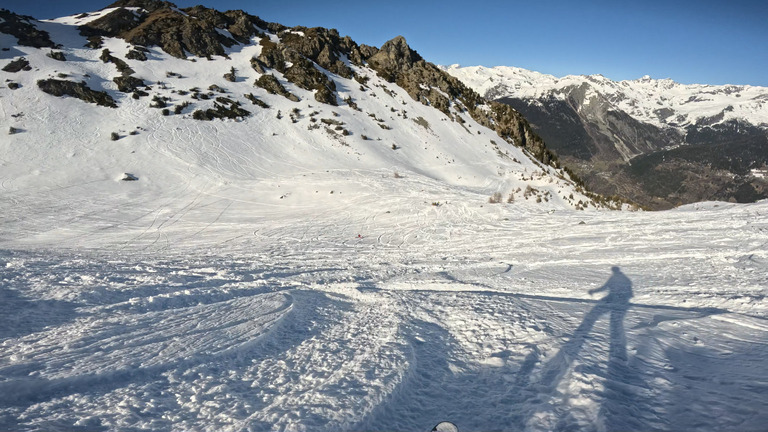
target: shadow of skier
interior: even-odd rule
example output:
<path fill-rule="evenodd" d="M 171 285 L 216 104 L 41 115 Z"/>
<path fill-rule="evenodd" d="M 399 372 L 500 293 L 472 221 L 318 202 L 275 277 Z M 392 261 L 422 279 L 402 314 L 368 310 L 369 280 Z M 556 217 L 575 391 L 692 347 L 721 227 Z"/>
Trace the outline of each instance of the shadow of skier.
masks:
<path fill-rule="evenodd" d="M 610 331 L 609 364 L 617 362 L 625 364 L 627 360 L 626 347 L 626 338 L 624 328 L 624 319 L 630 306 L 629 300 L 633 297 L 632 284 L 629 278 L 621 272 L 619 267 L 615 266 L 611 269 L 613 273 L 603 286 L 589 291 L 590 295 L 604 291 L 609 291 L 607 295 L 588 312 L 577 329 L 556 355 L 544 367 L 540 384 L 546 387 L 553 387 L 557 385 L 566 371 L 572 359 L 577 356 L 597 320 L 604 314 L 610 314 Z"/>
<path fill-rule="evenodd" d="M 568 340 L 561 348 L 556 355 L 543 366 L 539 381 L 537 386 L 540 393 L 553 394 L 557 386 L 569 370 L 572 363 L 578 356 L 590 333 L 598 320 L 606 314 L 610 315 L 610 329 L 609 356 L 606 374 L 608 380 L 619 379 L 618 375 L 628 373 L 626 367 L 627 361 L 626 338 L 624 327 L 624 319 L 628 310 L 631 305 L 629 301 L 633 295 L 631 280 L 621 272 L 619 267 L 613 266 L 611 277 L 600 287 L 589 291 L 590 295 L 606 291 L 609 293 L 603 298 L 586 314 L 581 323 Z M 567 409 L 561 406 L 556 415 L 559 420 L 554 430 L 567 430 L 573 422 Z M 601 409 L 603 416 L 612 414 L 605 412 L 607 407 L 603 405 Z M 614 423 L 607 418 L 609 424 Z"/>
<path fill-rule="evenodd" d="M 608 291 L 608 293 L 594 309 L 603 308 L 607 309 L 610 313 L 610 331 L 609 364 L 616 362 L 626 363 L 627 359 L 626 346 L 626 337 L 624 327 L 624 318 L 630 306 L 629 300 L 633 297 L 632 284 L 629 278 L 621 272 L 619 267 L 615 266 L 611 268 L 613 274 L 603 286 L 595 289 L 589 290 L 590 295 L 604 291 Z M 606 312 L 601 310 L 602 313 Z"/>

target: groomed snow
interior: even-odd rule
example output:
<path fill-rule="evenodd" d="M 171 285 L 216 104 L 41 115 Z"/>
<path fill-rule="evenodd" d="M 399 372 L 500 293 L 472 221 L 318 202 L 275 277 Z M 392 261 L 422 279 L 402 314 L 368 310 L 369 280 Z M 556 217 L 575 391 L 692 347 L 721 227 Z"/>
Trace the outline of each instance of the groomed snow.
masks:
<path fill-rule="evenodd" d="M 466 116 L 464 127 L 373 75 L 366 90 L 354 81 L 335 77 L 338 91 L 353 98 L 362 111 L 318 104 L 309 92 L 289 86 L 303 101 L 295 104 L 251 85 L 258 74 L 246 65 L 257 47 L 234 47 L 228 59 L 182 61 L 153 49 L 149 63 L 128 61 L 143 80 L 167 82 L 167 91 L 219 84 L 236 97 L 251 91 L 273 107 L 267 110 L 243 104 L 255 114 L 241 121 L 195 122 L 188 114 L 163 116 L 145 100 L 119 99 L 119 109 L 100 108 L 71 98 L 55 98 L 36 90 L 35 79 L 64 72 L 113 93 L 114 66 L 77 47 L 63 50 L 70 61 L 61 63 L 44 56 L 49 51 L 18 47 L 37 70 L 34 74 L 0 75 L 22 84 L 18 91 L 0 87 L 0 120 L 23 131 L 0 140 L 0 317 L 0 430 L 428 430 L 441 421 L 453 421 L 461 430 L 762 430 L 767 423 L 768 345 L 768 202 L 746 205 L 703 203 L 664 212 L 577 211 L 566 196 L 579 194 L 553 170 L 542 168 Z M 308 128 L 313 110 L 316 117 L 343 120 L 348 137 Z M 518 191 L 510 204 L 506 195 L 529 186 L 551 194 L 540 203 Z M 55 38 L 78 38 L 65 24 L 50 25 Z M 128 47 L 114 39 L 105 46 L 122 59 Z M 234 65 L 242 79 L 230 84 L 221 77 Z M 493 192 L 503 192 L 503 203 L 487 202 Z M 289 118 L 295 107 L 301 108 L 296 124 Z M 139 181 L 120 181 L 126 172 Z"/>

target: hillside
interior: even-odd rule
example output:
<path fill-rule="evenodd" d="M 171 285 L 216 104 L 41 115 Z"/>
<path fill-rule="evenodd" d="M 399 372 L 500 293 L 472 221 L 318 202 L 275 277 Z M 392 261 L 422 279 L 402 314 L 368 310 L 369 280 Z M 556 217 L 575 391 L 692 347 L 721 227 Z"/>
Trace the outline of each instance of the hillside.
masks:
<path fill-rule="evenodd" d="M 768 197 L 768 187 L 762 175 L 768 165 L 768 88 L 748 86 L 683 85 L 667 79 L 657 80 L 646 77 L 637 80 L 616 82 L 599 75 L 556 77 L 513 67 L 484 68 L 451 66 L 443 69 L 462 80 L 486 98 L 501 101 L 517 109 L 530 120 L 534 128 L 557 154 L 582 177 L 591 188 L 605 194 L 618 194 L 652 208 L 666 208 L 681 204 L 714 199 L 749 202 Z"/>
<path fill-rule="evenodd" d="M 40 222 L 11 218 L 19 225 L 7 230 L 3 242 L 33 241 L 38 233 L 58 226 L 64 237 L 73 232 L 66 224 L 81 214 L 99 214 L 120 207 L 117 225 L 125 232 L 123 222 L 156 217 L 145 207 L 149 201 L 176 202 L 179 210 L 198 199 L 213 196 L 235 200 L 233 206 L 325 207 L 329 202 L 355 200 L 361 183 L 371 182 L 384 190 L 405 189 L 418 195 L 426 181 L 449 188 L 457 187 L 474 194 L 473 206 L 483 205 L 497 192 L 507 201 L 538 203 L 547 208 L 595 208 L 592 199 L 579 192 L 518 114 L 502 105 L 486 103 L 470 90 L 419 57 L 398 37 L 379 49 L 358 45 L 330 29 L 290 29 L 236 12 L 225 14 L 202 8 L 181 11 L 161 2 L 148 2 L 157 9 L 110 8 L 94 13 L 35 23 L 36 28 L 48 35 L 57 48 L 17 45 L 4 53 L 4 66 L 24 64 L 18 71 L 2 72 L 5 82 L 0 91 L 4 129 L 10 132 L 0 148 L 5 156 L 2 177 L 5 198 L 26 209 L 52 202 L 53 208 L 39 209 Z M 69 195 L 89 195 L 89 206 L 62 210 L 54 203 L 67 203 Z M 137 45 L 126 40 L 149 43 L 161 24 L 174 29 L 159 38 L 165 47 Z M 420 210 L 448 198 L 425 191 L 417 200 Z M 204 26 L 207 33 L 185 31 L 188 25 Z M 137 182 L 120 182 L 126 172 L 138 177 Z M 343 184 L 348 196 L 328 195 Z M 12 35 L 4 34 L 3 46 L 17 44 Z M 308 185 L 328 184 L 323 190 Z"/>
<path fill-rule="evenodd" d="M 768 302 L 768 201 L 744 205 L 712 201 L 661 212 L 623 211 L 631 207 L 597 196 L 577 185 L 525 119 L 509 106 L 487 100 L 422 57 L 399 36 L 377 48 L 359 44 L 331 29 L 282 26 L 239 11 L 220 12 L 200 7 L 181 9 L 160 0 L 123 0 L 103 10 L 43 21 L 0 10 L 0 323 L 0 430 L 428 431 L 441 421 L 454 422 L 461 430 L 760 430 L 768 421 L 763 399 L 768 389 Z"/>

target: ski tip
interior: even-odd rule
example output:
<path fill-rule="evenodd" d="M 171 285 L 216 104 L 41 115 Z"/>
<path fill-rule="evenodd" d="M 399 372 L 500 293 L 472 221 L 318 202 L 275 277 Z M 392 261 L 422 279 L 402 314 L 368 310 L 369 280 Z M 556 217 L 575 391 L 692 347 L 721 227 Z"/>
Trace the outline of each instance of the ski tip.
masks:
<path fill-rule="evenodd" d="M 447 421 L 444 421 L 439 423 L 430 431 L 433 432 L 459 432 L 459 430 L 457 426 L 451 422 Z"/>

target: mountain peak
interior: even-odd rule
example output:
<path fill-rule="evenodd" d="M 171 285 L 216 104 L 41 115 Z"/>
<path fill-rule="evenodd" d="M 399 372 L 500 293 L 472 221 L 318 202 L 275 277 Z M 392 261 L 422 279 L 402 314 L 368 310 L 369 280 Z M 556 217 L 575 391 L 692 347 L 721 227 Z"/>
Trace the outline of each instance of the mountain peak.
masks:
<path fill-rule="evenodd" d="M 165 8 L 176 8 L 176 5 L 172 3 L 167 1 L 157 0 L 117 0 L 117 1 L 108 6 L 108 8 L 124 8 L 131 7 L 140 8 L 150 12 L 160 9 Z"/>
<path fill-rule="evenodd" d="M 383 44 L 377 53 L 368 59 L 369 64 L 375 69 L 380 70 L 388 81 L 392 81 L 397 74 L 410 69 L 414 64 L 423 59 L 418 53 L 410 48 L 403 36 L 399 35 Z"/>

